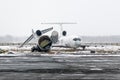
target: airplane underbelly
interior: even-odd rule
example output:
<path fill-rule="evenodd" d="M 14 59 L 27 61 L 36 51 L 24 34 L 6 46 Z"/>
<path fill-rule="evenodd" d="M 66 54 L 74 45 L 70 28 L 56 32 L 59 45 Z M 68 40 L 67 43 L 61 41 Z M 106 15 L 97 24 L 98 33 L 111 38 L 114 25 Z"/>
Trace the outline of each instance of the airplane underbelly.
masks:
<path fill-rule="evenodd" d="M 75 46 L 78 47 L 80 46 L 80 41 L 75 41 Z"/>
<path fill-rule="evenodd" d="M 65 44 L 65 45 L 69 47 L 74 48 L 76 47 L 74 42 L 73 41 L 69 41 L 69 42 Z"/>
<path fill-rule="evenodd" d="M 73 41 L 75 42 L 72 41 L 69 46 L 73 48 L 78 48 L 80 45 L 80 41 Z"/>

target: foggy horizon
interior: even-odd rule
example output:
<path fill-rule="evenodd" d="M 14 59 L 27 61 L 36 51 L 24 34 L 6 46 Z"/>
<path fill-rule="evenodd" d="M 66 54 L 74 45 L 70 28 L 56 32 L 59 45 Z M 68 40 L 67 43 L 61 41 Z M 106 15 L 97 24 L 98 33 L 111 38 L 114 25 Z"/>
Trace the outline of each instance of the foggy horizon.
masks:
<path fill-rule="evenodd" d="M 120 41 L 120 35 L 118 36 L 80 36 L 81 40 L 82 38 L 82 43 L 119 43 Z M 8 35 L 6 36 L 0 36 L 0 43 L 23 43 L 28 37 L 29 36 L 24 36 L 20 37 L 16 36 L 18 37 Z M 34 41 L 36 40 L 34 39 L 30 42 L 34 42 L 33 43 L 38 41 Z"/>
<path fill-rule="evenodd" d="M 67 25 L 63 25 L 63 29 L 67 31 L 68 33 L 68 35 L 74 35 L 93 36 L 103 36 L 120 35 L 120 8 L 119 10 L 120 4 L 119 6 L 120 2 L 119 0 L 1 0 L 0 3 L 0 36 L 10 35 L 15 36 L 28 36 L 31 34 L 31 30 L 33 29 L 35 30 L 40 29 L 40 30 L 51 27 L 53 26 L 55 31 L 56 30 L 59 31 L 59 25 L 41 25 L 42 22 L 75 22 L 78 24 Z"/>

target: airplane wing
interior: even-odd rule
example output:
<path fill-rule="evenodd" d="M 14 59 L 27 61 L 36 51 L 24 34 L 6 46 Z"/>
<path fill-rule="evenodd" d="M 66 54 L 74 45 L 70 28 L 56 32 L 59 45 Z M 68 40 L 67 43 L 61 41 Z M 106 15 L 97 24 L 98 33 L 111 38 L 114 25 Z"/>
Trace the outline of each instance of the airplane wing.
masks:
<path fill-rule="evenodd" d="M 54 28 L 52 27 L 41 31 L 42 34 L 46 33 L 52 30 Z"/>
<path fill-rule="evenodd" d="M 63 45 L 52 45 L 52 47 L 63 47 L 63 48 L 68 48 L 67 46 L 63 46 Z M 69 48 L 71 48 L 69 47 Z"/>
<path fill-rule="evenodd" d="M 34 33 L 30 35 L 27 39 L 27 40 L 24 41 L 19 47 L 19 48 L 23 47 L 26 43 L 30 42 L 34 37 Z M 46 29 L 40 31 L 39 29 L 41 35 L 38 35 L 36 31 L 35 35 L 40 36 L 43 34 L 44 34 L 52 30 L 53 28 L 53 27 Z M 37 31 L 38 31 L 38 30 L 37 29 Z"/>
<path fill-rule="evenodd" d="M 30 37 L 27 37 L 29 38 L 18 47 L 20 48 L 24 46 L 22 45 L 24 45 L 33 39 L 34 35 L 33 37 L 33 33 Z"/>
<path fill-rule="evenodd" d="M 53 45 L 52 46 L 52 47 L 56 47 L 67 48 L 74 48 L 72 47 L 59 44 L 55 44 Z"/>
<path fill-rule="evenodd" d="M 52 47 L 56 47 L 67 48 L 75 48 L 73 47 L 62 45 L 52 45 Z M 78 47 L 81 47 L 84 51 L 87 46 L 88 48 L 88 45 L 81 45 Z"/>

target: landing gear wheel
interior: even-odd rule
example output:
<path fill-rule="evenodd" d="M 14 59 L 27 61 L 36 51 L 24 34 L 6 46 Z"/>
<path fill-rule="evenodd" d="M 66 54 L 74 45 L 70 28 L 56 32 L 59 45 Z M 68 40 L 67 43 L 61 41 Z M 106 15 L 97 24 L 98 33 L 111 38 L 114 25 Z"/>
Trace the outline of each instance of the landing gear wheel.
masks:
<path fill-rule="evenodd" d="M 33 52 L 37 51 L 36 48 L 37 47 L 32 47 L 31 50 L 31 52 Z"/>
<path fill-rule="evenodd" d="M 83 50 L 85 50 L 86 46 L 82 46 Z"/>

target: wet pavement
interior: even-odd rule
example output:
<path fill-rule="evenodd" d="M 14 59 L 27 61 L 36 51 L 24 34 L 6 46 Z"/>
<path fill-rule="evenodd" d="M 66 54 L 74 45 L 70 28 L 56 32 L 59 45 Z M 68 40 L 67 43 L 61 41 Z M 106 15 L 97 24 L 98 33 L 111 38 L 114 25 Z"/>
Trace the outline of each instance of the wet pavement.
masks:
<path fill-rule="evenodd" d="M 20 54 L 13 54 L 1 55 L 0 53 L 0 80 L 50 80 L 72 80 L 70 79 L 79 80 L 116 80 L 120 80 L 120 54 L 111 54 L 113 55 L 107 54 L 101 54 L 103 53 L 95 54 L 83 54 L 79 53 L 75 54 L 42 54 L 42 55 L 39 53 L 32 54 L 34 53 L 30 53 L 26 54 L 22 53 Z"/>

